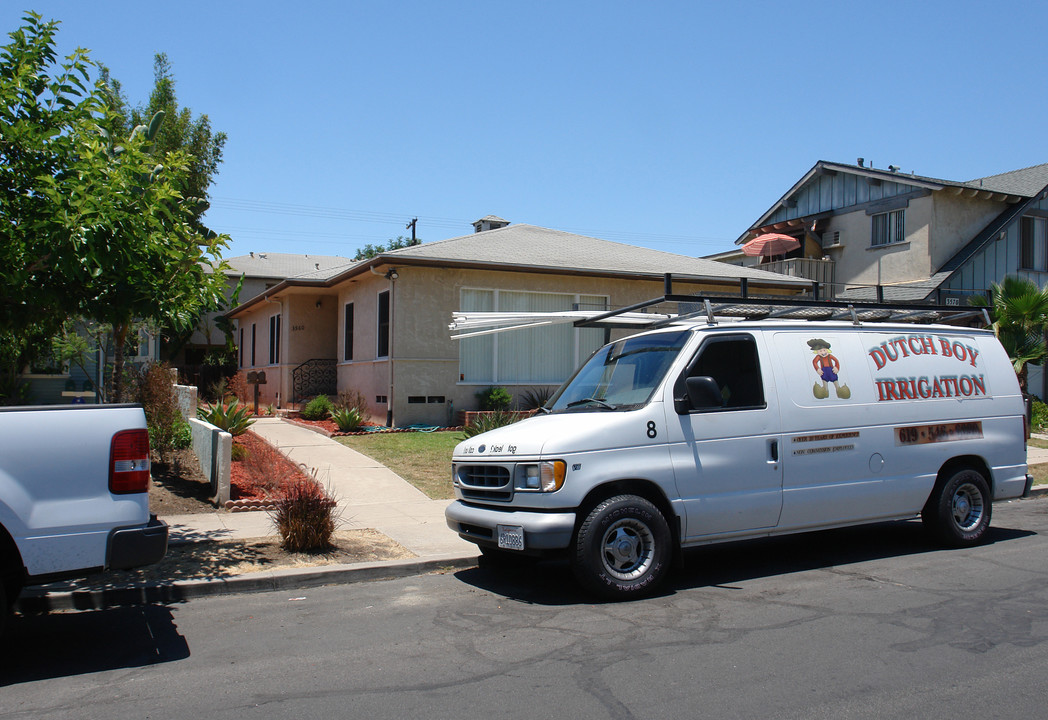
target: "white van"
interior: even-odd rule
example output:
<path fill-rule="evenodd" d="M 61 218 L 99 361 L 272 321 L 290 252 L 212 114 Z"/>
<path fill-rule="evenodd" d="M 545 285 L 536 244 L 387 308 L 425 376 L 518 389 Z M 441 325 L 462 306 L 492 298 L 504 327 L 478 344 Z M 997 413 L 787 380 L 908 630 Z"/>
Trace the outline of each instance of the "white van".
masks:
<path fill-rule="evenodd" d="M 710 312 L 706 320 L 665 320 L 662 326 L 612 342 L 595 353 L 555 394 L 540 415 L 465 440 L 455 448 L 452 470 L 456 499 L 445 511 L 449 527 L 491 557 L 558 552 L 568 554 L 579 582 L 608 597 L 640 596 L 662 582 L 678 547 L 917 517 L 940 540 L 955 547 L 976 544 L 988 530 L 993 502 L 1028 493 L 1024 404 L 1010 361 L 991 331 L 942 325 L 774 320 L 721 322 Z"/>

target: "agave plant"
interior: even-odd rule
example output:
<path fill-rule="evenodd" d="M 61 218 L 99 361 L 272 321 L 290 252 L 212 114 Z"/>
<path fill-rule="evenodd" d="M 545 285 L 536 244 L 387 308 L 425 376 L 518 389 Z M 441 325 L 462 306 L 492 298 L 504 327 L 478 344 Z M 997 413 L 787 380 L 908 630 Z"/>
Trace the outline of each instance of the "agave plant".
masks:
<path fill-rule="evenodd" d="M 363 424 L 364 420 L 359 409 L 352 407 L 336 407 L 330 411 L 330 417 L 336 424 L 341 432 L 351 432 L 356 430 Z"/>
<path fill-rule="evenodd" d="M 463 429 L 464 432 L 463 439 L 467 439 L 481 433 L 511 424 L 521 419 L 519 415 L 508 411 L 494 411 L 481 414 L 475 421 L 467 425 Z"/>
<path fill-rule="evenodd" d="M 235 436 L 243 434 L 255 421 L 248 416 L 248 407 L 240 405 L 238 400 L 234 399 L 227 404 L 219 402 L 212 406 L 199 406 L 197 413 L 199 418 Z"/>

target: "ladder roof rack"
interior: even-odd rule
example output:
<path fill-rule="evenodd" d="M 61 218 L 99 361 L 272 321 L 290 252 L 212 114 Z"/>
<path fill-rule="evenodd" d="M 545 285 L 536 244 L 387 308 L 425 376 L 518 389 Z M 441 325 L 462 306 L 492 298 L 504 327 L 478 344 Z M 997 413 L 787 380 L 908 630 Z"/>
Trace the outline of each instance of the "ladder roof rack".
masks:
<path fill-rule="evenodd" d="M 851 300 L 832 300 L 787 296 L 746 296 L 744 286 L 742 295 L 681 295 L 672 293 L 672 277 L 666 274 L 664 295 L 619 309 L 596 314 L 574 320 L 575 327 L 627 328 L 638 329 L 638 317 L 650 313 L 651 321 L 646 327 L 653 328 L 704 317 L 709 325 L 718 324 L 718 318 L 731 318 L 748 320 L 783 319 L 818 321 L 831 320 L 850 320 L 855 324 L 874 322 L 969 324 L 976 319 L 986 326 L 991 324 L 987 309 L 968 306 L 944 305 L 925 302 L 915 303 Z M 677 305 L 677 313 L 672 313 L 662 306 Z"/>

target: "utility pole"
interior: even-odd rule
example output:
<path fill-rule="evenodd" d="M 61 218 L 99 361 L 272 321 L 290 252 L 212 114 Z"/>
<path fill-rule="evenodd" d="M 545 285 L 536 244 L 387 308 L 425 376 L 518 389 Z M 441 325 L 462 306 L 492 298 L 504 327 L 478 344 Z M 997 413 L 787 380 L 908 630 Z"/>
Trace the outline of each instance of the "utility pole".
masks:
<path fill-rule="evenodd" d="M 417 244 L 416 235 L 416 225 L 418 220 L 417 217 L 407 223 L 405 227 L 411 230 L 411 245 Z"/>

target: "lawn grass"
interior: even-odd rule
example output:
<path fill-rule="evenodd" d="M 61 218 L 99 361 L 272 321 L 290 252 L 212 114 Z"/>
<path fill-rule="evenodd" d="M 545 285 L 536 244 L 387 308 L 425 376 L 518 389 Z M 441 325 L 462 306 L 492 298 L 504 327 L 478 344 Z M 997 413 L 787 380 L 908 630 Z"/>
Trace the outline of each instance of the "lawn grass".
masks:
<path fill-rule="evenodd" d="M 454 497 L 451 480 L 451 460 L 454 447 L 463 438 L 460 431 L 433 432 L 375 433 L 370 435 L 336 436 L 336 440 L 384 465 L 416 487 L 432 499 L 450 499 Z"/>
<path fill-rule="evenodd" d="M 1034 477 L 1034 481 L 1033 485 L 1043 485 L 1048 484 L 1048 463 L 1028 465 L 1028 472 Z"/>
<path fill-rule="evenodd" d="M 1029 446 L 1045 449 L 1048 449 L 1048 440 L 1044 440 L 1037 438 L 1032 437 L 1027 440 Z"/>

